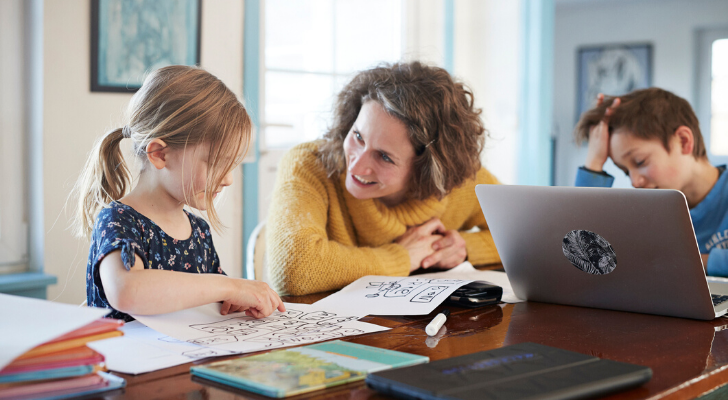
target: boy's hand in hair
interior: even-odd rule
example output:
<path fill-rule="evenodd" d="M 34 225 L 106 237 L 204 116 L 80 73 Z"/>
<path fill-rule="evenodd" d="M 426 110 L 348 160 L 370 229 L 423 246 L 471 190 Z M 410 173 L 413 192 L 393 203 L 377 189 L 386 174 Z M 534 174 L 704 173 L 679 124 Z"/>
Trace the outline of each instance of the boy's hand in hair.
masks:
<path fill-rule="evenodd" d="M 597 172 L 601 172 L 609 156 L 609 142 L 610 136 L 608 123 L 611 116 L 620 103 L 620 99 L 616 98 L 610 106 L 606 108 L 604 116 L 600 123 L 590 128 L 586 162 L 585 167 L 590 170 Z M 604 95 L 600 93 L 597 97 L 597 106 L 601 106 L 604 101 Z"/>

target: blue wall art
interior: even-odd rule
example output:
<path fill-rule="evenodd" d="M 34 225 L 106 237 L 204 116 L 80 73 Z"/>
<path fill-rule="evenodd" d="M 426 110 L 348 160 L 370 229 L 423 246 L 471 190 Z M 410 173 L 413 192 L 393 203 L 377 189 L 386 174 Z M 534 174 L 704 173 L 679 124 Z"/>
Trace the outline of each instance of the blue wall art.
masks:
<path fill-rule="evenodd" d="M 169 65 L 198 65 L 200 57 L 201 0 L 91 0 L 91 91 L 112 92 L 134 92 L 139 89 L 146 74 L 151 71 Z"/>

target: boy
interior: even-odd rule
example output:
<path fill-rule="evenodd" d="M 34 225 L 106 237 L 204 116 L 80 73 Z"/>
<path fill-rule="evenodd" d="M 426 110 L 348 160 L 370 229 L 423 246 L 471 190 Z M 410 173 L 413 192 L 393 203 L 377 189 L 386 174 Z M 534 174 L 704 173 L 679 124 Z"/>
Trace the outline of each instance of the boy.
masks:
<path fill-rule="evenodd" d="M 656 88 L 633 91 L 619 98 L 599 95 L 597 106 L 583 114 L 575 129 L 577 143 L 588 140 L 587 160 L 584 166 L 578 169 L 575 186 L 592 186 L 611 187 L 614 178 L 602 170 L 608 157 L 628 176 L 634 188 L 659 188 L 680 190 L 686 197 L 704 265 L 708 275 L 728 276 L 728 174 L 724 173 L 726 166 L 713 167 L 708 160 L 697 117 L 687 101 L 667 91 Z"/>

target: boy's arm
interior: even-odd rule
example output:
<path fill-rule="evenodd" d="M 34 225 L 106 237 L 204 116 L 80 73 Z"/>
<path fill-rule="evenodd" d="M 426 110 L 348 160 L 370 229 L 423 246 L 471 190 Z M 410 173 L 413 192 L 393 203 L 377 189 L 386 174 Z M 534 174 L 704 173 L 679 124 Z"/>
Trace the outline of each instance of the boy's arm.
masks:
<path fill-rule="evenodd" d="M 702 254 L 704 263 L 704 266 L 706 266 L 706 274 L 710 276 L 728 277 L 728 249 L 714 248 L 710 251 L 709 256 L 706 254 Z M 708 256 L 706 263 L 705 257 Z"/>
<path fill-rule="evenodd" d="M 587 153 L 585 166 L 578 168 L 576 179 L 575 186 L 580 187 L 611 187 L 614 180 L 612 176 L 603 171 L 604 165 L 609 157 L 609 145 L 610 135 L 608 122 L 611 116 L 620 103 L 620 99 L 616 98 L 613 102 L 605 111 L 604 117 L 598 124 L 591 127 L 589 133 Z M 600 93 L 597 98 L 598 107 L 602 105 L 604 100 L 604 95 Z"/>
<path fill-rule="evenodd" d="M 127 314 L 146 315 L 168 313 L 215 302 L 228 302 L 250 310 L 249 315 L 259 317 L 270 315 L 275 309 L 283 307 L 281 300 L 264 282 L 232 278 L 216 274 L 201 274 L 151 269 L 145 269 L 141 258 L 136 254 L 134 266 L 127 271 L 122 261 L 120 250 L 115 250 L 104 257 L 99 266 L 100 277 L 107 300 L 112 307 Z"/>
<path fill-rule="evenodd" d="M 591 170 L 585 167 L 579 167 L 576 177 L 575 186 L 580 187 L 611 187 L 614 181 L 614 177 L 604 171 L 599 171 L 599 172 Z"/>

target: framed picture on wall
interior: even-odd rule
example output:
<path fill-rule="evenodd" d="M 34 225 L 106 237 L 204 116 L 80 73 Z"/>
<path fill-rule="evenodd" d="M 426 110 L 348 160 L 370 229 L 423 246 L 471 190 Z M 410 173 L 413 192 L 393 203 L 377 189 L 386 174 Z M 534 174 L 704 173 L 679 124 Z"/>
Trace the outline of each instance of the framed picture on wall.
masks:
<path fill-rule="evenodd" d="M 201 0 L 91 0 L 91 92 L 135 92 L 140 88 L 146 73 L 164 66 L 176 64 L 189 65 L 199 65 L 200 56 Z"/>
<path fill-rule="evenodd" d="M 616 44 L 579 48 L 577 56 L 577 69 L 578 73 L 577 92 L 577 119 L 587 110 L 596 104 L 596 98 L 599 93 L 615 96 L 626 94 L 634 90 L 650 87 L 652 83 L 652 45 L 648 43 L 641 44 Z"/>

